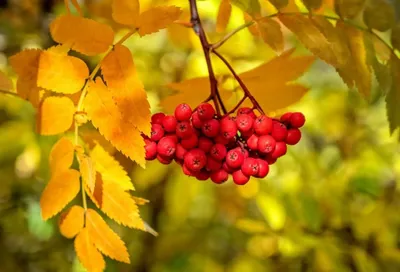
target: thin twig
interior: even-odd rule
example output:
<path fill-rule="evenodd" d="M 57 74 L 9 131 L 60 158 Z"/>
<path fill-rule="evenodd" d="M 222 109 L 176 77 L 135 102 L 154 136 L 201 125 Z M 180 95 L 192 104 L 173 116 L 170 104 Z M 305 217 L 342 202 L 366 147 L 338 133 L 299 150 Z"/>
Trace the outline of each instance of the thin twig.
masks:
<path fill-rule="evenodd" d="M 16 93 L 5 90 L 0 89 L 0 93 L 1 93 L 14 96 L 18 97 L 20 96 Z"/>

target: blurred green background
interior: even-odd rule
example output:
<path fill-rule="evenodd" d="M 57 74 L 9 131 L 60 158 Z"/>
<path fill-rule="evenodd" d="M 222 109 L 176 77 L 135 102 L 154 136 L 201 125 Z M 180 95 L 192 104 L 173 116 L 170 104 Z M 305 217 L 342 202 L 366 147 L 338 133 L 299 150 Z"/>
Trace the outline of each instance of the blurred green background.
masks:
<path fill-rule="evenodd" d="M 107 271 L 191 271 L 195 272 L 321 271 L 400 271 L 400 194 L 399 190 L 400 154 L 396 136 L 390 137 L 383 97 L 376 89 L 370 101 L 364 101 L 356 91 L 347 89 L 333 68 L 318 60 L 300 81 L 311 87 L 311 91 L 300 101 L 288 110 L 304 111 L 307 121 L 300 144 L 289 148 L 288 154 L 271 167 L 271 173 L 263 180 L 252 180 L 243 187 L 235 186 L 231 182 L 218 186 L 209 181 L 203 182 L 184 176 L 176 165 L 164 166 L 155 161 L 149 163 L 146 170 L 140 169 L 122 155 L 108 147 L 129 172 L 136 187 L 135 195 L 149 199 L 150 203 L 141 207 L 142 216 L 159 234 L 159 238 L 110 223 L 127 244 L 131 257 L 131 266 L 107 260 Z M 72 240 L 65 239 L 59 234 L 56 218 L 44 223 L 41 219 L 39 203 L 40 195 L 49 177 L 48 154 L 57 137 L 45 137 L 35 134 L 35 109 L 27 102 L 11 96 L 0 95 L 0 271 L 84 271 L 75 256 Z M 166 30 L 143 38 L 135 37 L 125 43 L 132 51 L 141 77 L 147 89 L 153 112 L 159 111 L 158 100 L 168 94 L 163 85 L 191 77 L 206 76 L 207 70 L 197 38 L 190 30 L 174 24 Z M 48 33 L 48 23 L 57 15 L 66 12 L 62 1 L 16 0 L 1 0 L 0 5 L 0 69 L 12 75 L 6 59 L 11 55 L 25 48 L 46 48 L 53 45 Z M 240 73 L 273 57 L 275 53 L 245 29 L 219 49 Z M 86 0 L 82 8 L 88 16 L 111 24 L 121 37 L 126 31 L 111 23 L 111 0 Z M 214 42 L 223 35 L 215 32 L 215 21 L 219 1 L 198 1 L 205 29 Z M 187 1 L 143 0 L 141 4 L 143 9 L 152 4 L 178 4 L 185 7 Z M 239 8 L 234 8 L 228 29 L 232 29 L 244 22 Z M 290 34 L 286 33 L 287 49 L 296 45 L 298 54 L 308 54 Z M 88 141 L 101 138 L 95 132 L 88 130 L 81 136 Z M 219 61 L 214 61 L 218 73 L 228 72 Z M 85 59 L 91 68 L 99 59 Z M 189 18 L 186 11 L 182 18 Z"/>

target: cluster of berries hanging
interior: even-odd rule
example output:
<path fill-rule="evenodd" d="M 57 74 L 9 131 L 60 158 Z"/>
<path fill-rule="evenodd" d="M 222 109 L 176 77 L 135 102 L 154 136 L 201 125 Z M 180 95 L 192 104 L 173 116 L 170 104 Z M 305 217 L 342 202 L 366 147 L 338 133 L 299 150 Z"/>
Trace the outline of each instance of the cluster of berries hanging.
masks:
<path fill-rule="evenodd" d="M 193 112 L 188 104 L 181 104 L 176 107 L 174 115 L 166 115 L 162 113 L 157 113 L 152 116 L 152 130 L 150 138 L 145 137 L 146 160 L 158 159 L 162 164 L 168 164 L 175 160 L 182 168 L 184 174 L 195 177 L 200 180 L 205 180 L 209 179 L 218 184 L 225 182 L 231 174 L 235 183 L 239 185 L 247 184 L 251 176 L 263 178 L 269 173 L 269 165 L 273 164 L 280 157 L 286 154 L 287 145 L 295 145 L 300 141 L 301 135 L 299 128 L 303 126 L 305 122 L 304 114 L 297 112 L 284 114 L 279 120 L 273 119 L 265 115 L 257 116 L 251 108 L 240 108 L 235 116 L 216 117 L 215 107 L 208 103 L 202 103 Z"/>

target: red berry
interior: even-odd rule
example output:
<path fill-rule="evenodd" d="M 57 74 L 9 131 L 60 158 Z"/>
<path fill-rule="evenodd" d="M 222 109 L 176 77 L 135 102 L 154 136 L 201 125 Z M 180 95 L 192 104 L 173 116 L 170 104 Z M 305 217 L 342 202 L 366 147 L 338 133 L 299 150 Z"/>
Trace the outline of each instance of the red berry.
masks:
<path fill-rule="evenodd" d="M 220 125 L 217 119 L 211 119 L 206 121 L 205 121 L 202 127 L 202 133 L 206 136 L 212 138 L 218 135 L 220 129 Z"/>
<path fill-rule="evenodd" d="M 221 121 L 220 136 L 221 134 L 224 138 L 229 140 L 232 139 L 236 136 L 237 132 L 237 127 L 236 122 L 228 118 L 226 118 Z"/>
<path fill-rule="evenodd" d="M 177 123 L 177 121 L 175 117 L 171 115 L 166 115 L 163 119 L 162 121 L 162 125 L 163 127 L 166 132 L 175 132 Z"/>
<path fill-rule="evenodd" d="M 265 159 L 269 165 L 270 165 L 274 164 L 277 160 L 277 158 L 272 158 L 272 157 L 269 153 L 265 158 Z"/>
<path fill-rule="evenodd" d="M 196 148 L 197 149 L 193 149 L 188 152 L 187 153 L 184 158 L 184 163 L 188 169 L 190 169 L 192 171 L 200 171 L 206 165 L 207 159 L 205 152 L 203 150 Z"/>
<path fill-rule="evenodd" d="M 234 169 L 240 168 L 242 163 L 243 163 L 244 159 L 245 158 L 243 153 L 239 150 L 235 148 L 229 151 L 226 156 L 226 162 L 228 166 Z"/>
<path fill-rule="evenodd" d="M 241 166 L 241 169 L 243 173 L 247 176 L 255 176 L 257 175 L 259 171 L 259 167 L 257 159 L 249 157 L 247 158 L 246 158 Z"/>
<path fill-rule="evenodd" d="M 206 153 L 208 153 L 211 149 L 214 144 L 212 140 L 206 137 L 202 137 L 204 136 L 200 137 L 198 143 L 198 147 L 204 151 Z"/>
<path fill-rule="evenodd" d="M 194 176 L 197 174 L 191 170 L 184 164 L 182 166 L 182 170 L 185 175 L 190 176 Z"/>
<path fill-rule="evenodd" d="M 214 117 L 215 113 L 214 107 L 211 104 L 207 103 L 203 103 L 199 105 L 197 109 L 198 115 L 200 119 L 201 120 L 206 121 L 211 119 Z"/>
<path fill-rule="evenodd" d="M 248 157 L 249 157 L 249 153 L 248 150 L 241 147 L 236 147 L 235 150 L 237 150 L 237 151 L 242 153 L 244 157 L 244 159 Z"/>
<path fill-rule="evenodd" d="M 168 134 L 164 136 L 164 138 L 168 138 L 175 142 L 177 145 L 178 141 L 178 136 L 177 138 L 176 134 Z"/>
<path fill-rule="evenodd" d="M 224 163 L 223 161 L 222 169 L 223 169 L 228 173 L 233 173 L 235 170 L 227 165 L 226 160 Z"/>
<path fill-rule="evenodd" d="M 164 157 L 173 158 L 171 157 L 175 154 L 176 148 L 176 144 L 172 139 L 167 137 L 164 137 L 158 142 L 157 147 L 157 153 L 162 156 Z"/>
<path fill-rule="evenodd" d="M 180 121 L 188 121 L 190 118 L 192 114 L 192 110 L 190 106 L 188 104 L 184 103 L 182 103 L 177 106 L 174 113 L 177 120 Z"/>
<path fill-rule="evenodd" d="M 217 135 L 214 139 L 215 142 L 218 143 L 222 144 L 223 145 L 227 145 L 230 141 L 230 140 L 225 138 L 220 134 L 221 135 Z"/>
<path fill-rule="evenodd" d="M 171 163 L 172 162 L 172 158 L 167 157 L 163 156 L 160 154 L 158 154 L 157 157 L 158 161 L 163 164 L 167 165 Z"/>
<path fill-rule="evenodd" d="M 154 160 L 156 158 L 157 154 L 157 144 L 153 141 L 146 139 L 145 142 L 146 160 Z"/>
<path fill-rule="evenodd" d="M 272 120 L 272 119 L 264 115 L 259 115 L 261 116 L 257 117 L 255 121 L 253 127 L 254 125 L 255 132 L 259 135 L 264 135 L 269 134 L 272 130 L 273 125 Z"/>
<path fill-rule="evenodd" d="M 243 185 L 247 183 L 249 181 L 250 177 L 246 175 L 241 171 L 243 170 L 238 170 L 234 172 L 233 171 L 233 175 L 232 173 L 234 183 L 238 185 Z"/>
<path fill-rule="evenodd" d="M 298 112 L 294 112 L 290 117 L 290 125 L 295 128 L 299 128 L 303 126 L 305 122 L 305 117 L 302 113 Z"/>
<path fill-rule="evenodd" d="M 285 140 L 285 139 L 287 135 L 287 129 L 285 125 L 278 121 L 273 121 L 273 129 L 271 133 L 271 136 L 277 141 L 281 141 Z"/>
<path fill-rule="evenodd" d="M 227 181 L 229 174 L 223 169 L 219 169 L 219 170 L 212 172 L 210 176 L 212 181 L 217 184 L 220 184 L 225 182 L 226 181 Z"/>
<path fill-rule="evenodd" d="M 248 138 L 247 141 L 247 146 L 252 150 L 258 150 L 258 143 L 259 137 L 254 134 Z"/>
<path fill-rule="evenodd" d="M 189 150 L 193 148 L 197 147 L 198 143 L 198 136 L 194 133 L 190 135 L 190 137 L 182 139 L 180 143 L 185 149 Z"/>
<path fill-rule="evenodd" d="M 151 120 L 152 124 L 157 124 L 162 125 L 163 118 L 165 117 L 165 114 L 160 112 L 161 113 L 156 113 L 152 115 Z"/>
<path fill-rule="evenodd" d="M 268 162 L 262 159 L 257 159 L 259 167 L 259 169 L 258 173 L 256 177 L 261 178 L 263 178 L 267 176 L 269 172 L 269 166 Z"/>
<path fill-rule="evenodd" d="M 176 127 L 176 133 L 177 137 L 182 138 L 187 138 L 191 136 L 194 132 L 194 131 L 189 121 L 181 121 L 183 122 L 179 122 Z"/>
<path fill-rule="evenodd" d="M 164 136 L 164 131 L 161 125 L 157 124 L 152 124 L 151 127 L 151 140 L 157 142 Z"/>
<path fill-rule="evenodd" d="M 280 117 L 280 121 L 286 124 L 289 124 L 290 122 L 290 118 L 292 114 L 291 112 L 288 112 L 284 114 Z"/>
<path fill-rule="evenodd" d="M 225 146 L 225 145 L 219 143 L 215 143 L 217 144 L 213 145 L 210 151 L 210 156 L 215 159 L 221 161 L 225 158 L 227 154 L 227 150 Z"/>
<path fill-rule="evenodd" d="M 297 128 L 291 128 L 290 130 L 289 128 L 287 135 L 286 140 L 285 140 L 287 144 L 292 145 L 293 145 L 297 144 L 300 140 L 302 135 L 301 136 L 301 131 Z"/>
<path fill-rule="evenodd" d="M 277 142 L 275 148 L 275 150 L 269 155 L 273 158 L 277 158 L 276 159 L 286 154 L 287 150 L 287 147 L 285 142 Z"/>
<path fill-rule="evenodd" d="M 247 132 L 251 130 L 254 122 L 254 120 L 250 115 L 246 114 L 240 114 L 242 115 L 238 115 L 236 119 L 236 123 L 239 131 L 242 132 Z"/>
<path fill-rule="evenodd" d="M 193 127 L 198 128 L 196 129 L 201 129 L 203 124 L 203 121 L 201 120 L 197 111 L 194 111 L 192 115 L 192 118 L 191 119 Z"/>
<path fill-rule="evenodd" d="M 175 157 L 180 160 L 183 160 L 185 155 L 187 152 L 187 151 L 181 144 L 177 144 L 175 153 Z"/>
<path fill-rule="evenodd" d="M 203 169 L 203 170 L 200 171 L 195 174 L 195 176 L 198 180 L 202 180 L 202 181 L 206 180 L 210 178 L 210 172 Z"/>
<path fill-rule="evenodd" d="M 206 169 L 212 172 L 222 168 L 222 162 L 217 160 L 210 156 L 207 157 Z"/>
<path fill-rule="evenodd" d="M 272 136 L 268 135 L 263 135 L 259 137 L 258 144 L 258 150 L 262 153 L 270 153 L 274 151 L 276 143 L 276 141 Z"/>
<path fill-rule="evenodd" d="M 256 119 L 257 118 L 254 112 L 251 108 L 247 107 L 242 107 L 244 108 L 240 108 L 237 113 L 238 116 L 243 114 L 247 114 L 248 115 L 254 119 Z"/>

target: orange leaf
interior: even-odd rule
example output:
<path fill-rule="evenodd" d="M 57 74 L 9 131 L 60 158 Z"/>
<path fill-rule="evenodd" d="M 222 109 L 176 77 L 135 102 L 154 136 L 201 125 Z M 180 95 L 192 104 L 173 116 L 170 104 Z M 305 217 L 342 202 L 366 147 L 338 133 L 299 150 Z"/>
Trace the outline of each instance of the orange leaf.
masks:
<path fill-rule="evenodd" d="M 274 51 L 282 51 L 284 47 L 284 42 L 283 35 L 280 24 L 276 21 L 274 19 L 268 18 L 264 18 L 258 21 L 257 20 L 257 24 L 260 35 L 264 42 L 268 44 Z"/>
<path fill-rule="evenodd" d="M 231 18 L 232 7 L 230 1 L 231 0 L 222 0 L 220 4 L 217 16 L 216 26 L 216 30 L 217 32 L 221 32 L 225 31 L 229 22 L 230 16 Z"/>
<path fill-rule="evenodd" d="M 83 229 L 84 225 L 84 209 L 80 206 L 75 205 L 71 207 L 71 208 L 61 214 L 59 222 L 59 228 L 62 235 L 67 238 L 72 238 L 74 237 Z"/>
<path fill-rule="evenodd" d="M 57 97 L 53 96 L 45 99 L 40 106 L 39 112 L 37 120 L 37 129 L 39 134 L 46 135 L 53 135 L 58 134 L 64 132 L 70 128 L 73 121 L 73 117 L 75 110 L 72 100 L 66 97 Z"/>
<path fill-rule="evenodd" d="M 150 105 L 147 99 L 147 95 L 144 89 L 144 87 L 137 74 L 137 71 L 131 53 L 128 48 L 122 45 L 116 45 L 113 51 L 108 54 L 104 59 L 101 66 L 103 76 L 108 87 L 113 93 L 114 99 L 124 120 L 126 120 L 134 126 L 140 131 L 149 136 L 151 130 L 150 122 L 151 118 Z"/>
<path fill-rule="evenodd" d="M 85 63 L 80 59 L 76 57 L 68 56 L 61 46 L 56 46 L 42 52 L 40 58 L 37 82 L 38 86 L 59 93 L 70 94 L 75 93 L 80 91 L 89 75 L 89 70 Z"/>
<path fill-rule="evenodd" d="M 77 156 L 80 168 L 81 175 L 84 182 L 88 187 L 91 191 L 93 191 L 95 186 L 96 174 L 95 164 L 92 159 L 92 158 L 84 154 L 79 154 L 78 152 Z"/>
<path fill-rule="evenodd" d="M 130 264 L 129 255 L 127 249 L 124 243 L 116 233 L 111 229 L 100 215 L 96 211 L 92 209 L 88 209 L 86 213 L 86 227 L 88 231 L 90 238 L 99 251 L 113 259 Z"/>
<path fill-rule="evenodd" d="M 148 10 L 140 14 L 137 25 L 139 35 L 142 36 L 153 33 L 165 28 L 179 18 L 181 11 L 180 7 L 172 6 L 161 6 L 159 7 L 155 7 Z"/>
<path fill-rule="evenodd" d="M 38 70 L 39 62 L 40 55 L 42 51 L 37 49 L 26 49 L 10 57 L 9 60 L 12 67 L 19 77 L 22 77 L 26 79 L 30 79 L 35 78 L 36 80 Z"/>
<path fill-rule="evenodd" d="M 91 272 L 100 272 L 104 271 L 105 267 L 105 263 L 104 259 L 102 255 L 96 248 L 93 244 L 93 240 L 92 242 L 87 228 L 83 228 L 77 236 L 76 236 L 74 244 L 77 255 L 79 260 L 86 269 Z"/>
<path fill-rule="evenodd" d="M 38 87 L 37 86 L 37 81 L 35 76 L 35 78 L 31 80 L 23 78 L 24 77 L 19 77 L 17 80 L 16 89 L 17 93 L 21 98 L 30 102 L 33 106 L 33 107 L 38 108 L 41 101 L 43 97 L 44 90 L 42 90 Z"/>
<path fill-rule="evenodd" d="M 53 173 L 57 171 L 61 171 L 66 170 L 70 168 L 73 162 L 74 150 L 74 146 L 72 142 L 68 139 L 64 137 L 62 137 L 53 147 L 50 153 L 49 160 L 50 168 L 52 172 Z"/>
<path fill-rule="evenodd" d="M 54 40 L 59 43 L 64 44 L 81 53 L 90 56 L 102 53 L 108 50 L 108 49 L 113 43 L 114 37 L 114 33 L 111 27 L 105 24 L 100 23 L 93 20 L 69 14 L 65 15 L 62 15 L 56 18 L 50 25 L 50 31 Z"/>
<path fill-rule="evenodd" d="M 45 188 L 43 192 L 40 200 L 40 204 L 42 212 L 42 217 L 45 221 L 58 213 L 76 196 L 80 189 L 79 172 L 73 169 L 69 169 L 62 171 L 53 174 L 50 180 Z"/>
<path fill-rule="evenodd" d="M 115 22 L 125 25 L 132 25 L 136 24 L 140 11 L 140 4 L 138 0 L 113 0 L 112 7 L 112 16 Z"/>
<path fill-rule="evenodd" d="M 145 164 L 145 156 L 144 141 L 139 130 L 132 126 L 128 121 L 123 118 L 119 109 L 116 105 L 113 99 L 113 95 L 106 87 L 101 78 L 98 77 L 95 82 L 93 81 L 89 82 L 89 87 L 87 96 L 85 97 L 84 104 L 85 109 L 94 126 L 99 129 L 100 133 L 118 149 L 124 154 L 136 162 L 144 168 Z"/>

